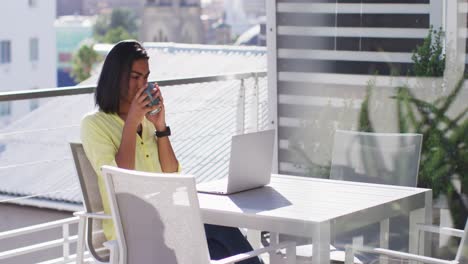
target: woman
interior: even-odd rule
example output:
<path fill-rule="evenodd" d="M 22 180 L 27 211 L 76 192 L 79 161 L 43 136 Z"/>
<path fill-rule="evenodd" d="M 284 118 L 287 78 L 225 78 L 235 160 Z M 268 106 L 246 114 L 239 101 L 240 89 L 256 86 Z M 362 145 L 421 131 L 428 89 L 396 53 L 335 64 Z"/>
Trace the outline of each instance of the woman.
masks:
<path fill-rule="evenodd" d="M 149 99 L 144 91 L 150 74 L 148 61 L 149 57 L 141 44 L 133 40 L 128 40 L 117 43 L 106 57 L 96 89 L 95 100 L 98 110 L 85 116 L 81 124 L 81 138 L 86 154 L 98 176 L 98 181 L 101 197 L 107 197 L 104 181 L 100 172 L 100 167 L 104 165 L 110 165 L 122 168 L 142 171 L 172 173 L 180 171 L 180 167 L 169 140 L 170 130 L 165 121 L 165 111 L 164 100 L 157 85 L 152 89 L 153 97 L 159 97 L 160 101 L 158 105 L 148 106 Z M 205 225 L 208 246 L 212 259 L 218 259 L 252 250 L 250 246 L 238 229 L 220 226 Z M 112 220 L 107 220 L 103 222 L 104 232 L 108 240 L 116 239 Z M 108 200 L 103 198 L 104 211 L 109 214 L 110 208 Z M 260 263 L 256 257 L 239 263 L 246 264 Z M 161 109 L 158 113 L 154 114 L 149 113 L 157 108 Z"/>

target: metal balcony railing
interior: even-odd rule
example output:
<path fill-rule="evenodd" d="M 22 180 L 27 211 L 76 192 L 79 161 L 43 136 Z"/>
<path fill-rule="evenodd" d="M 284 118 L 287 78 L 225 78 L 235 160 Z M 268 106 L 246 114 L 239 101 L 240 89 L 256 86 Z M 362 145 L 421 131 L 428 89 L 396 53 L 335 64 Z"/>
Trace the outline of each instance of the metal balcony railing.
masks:
<path fill-rule="evenodd" d="M 32 99 L 52 97 L 61 96 L 93 93 L 96 87 L 95 85 L 78 85 L 68 87 L 52 88 L 28 90 L 6 92 L 0 93 L 0 102 L 5 101 Z M 255 78 L 257 82 L 260 77 L 266 77 L 266 71 L 259 71 L 255 72 L 246 72 L 227 74 L 206 76 L 164 80 L 152 80 L 148 82 L 156 82 L 161 86 L 168 86 L 190 84 L 221 81 L 236 80 L 241 80 L 248 78 Z"/>
<path fill-rule="evenodd" d="M 0 232 L 0 241 L 4 241 L 33 233 L 62 227 L 62 236 L 56 239 L 48 241 L 43 241 L 39 243 L 1 252 L 0 253 L 0 263 L 4 260 L 54 248 L 62 247 L 62 257 L 52 259 L 44 262 L 48 264 L 57 263 L 71 263 L 76 261 L 76 256 L 71 253 L 71 246 L 78 240 L 77 235 L 70 233 L 70 226 L 78 223 L 78 217 L 72 217 L 64 219 L 3 232 Z M 254 89 L 258 89 L 258 84 L 259 78 L 265 78 L 267 74 L 264 70 L 256 72 L 246 72 L 218 75 L 185 78 L 181 79 L 155 80 L 149 82 L 156 82 L 161 86 L 168 86 L 192 84 L 223 81 L 240 80 L 240 94 L 238 100 L 238 108 L 236 120 L 239 122 L 238 127 L 244 130 L 245 92 L 244 79 L 254 78 Z M 96 85 L 77 85 L 79 86 L 29 90 L 5 92 L 0 93 L 0 102 L 43 98 L 94 93 Z M 22 197 L 26 199 L 34 197 L 34 195 L 26 197 Z M 258 99 L 252 101 L 258 103 Z M 22 199 L 19 197 L 14 200 Z M 258 106 L 253 108 L 258 109 Z M 258 93 L 252 93 L 258 95 Z"/>

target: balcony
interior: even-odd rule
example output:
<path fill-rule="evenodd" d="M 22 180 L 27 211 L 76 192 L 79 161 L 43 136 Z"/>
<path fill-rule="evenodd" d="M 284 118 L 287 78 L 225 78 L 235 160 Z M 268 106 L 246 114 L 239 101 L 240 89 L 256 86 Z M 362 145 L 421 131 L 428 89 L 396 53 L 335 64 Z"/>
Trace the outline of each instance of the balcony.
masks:
<path fill-rule="evenodd" d="M 431 188 L 425 177 L 435 175 L 437 194 L 446 193 L 460 198 L 444 197 L 435 201 L 434 220 L 445 224 L 450 223 L 447 207 L 439 216 L 439 209 L 454 201 L 465 201 L 463 183 L 466 179 L 466 163 L 462 161 L 454 164 L 459 153 L 466 153 L 466 140 L 452 149 L 450 138 L 466 130 L 466 103 L 468 96 L 468 85 L 463 83 L 457 95 L 452 96 L 457 82 L 451 74 L 466 71 L 466 23 L 467 3 L 441 7 L 441 2 L 431 1 L 421 4 L 343 4 L 288 3 L 281 1 L 268 15 L 268 50 L 253 48 L 247 51 L 234 47 L 223 61 L 210 61 L 218 53 L 224 53 L 223 48 L 210 46 L 198 47 L 209 59 L 193 58 L 192 46 L 184 45 L 148 44 L 156 49 L 177 53 L 184 52 L 192 59 L 182 63 L 161 52 L 150 61 L 156 72 L 165 76 L 157 79 L 163 91 L 168 109 L 168 120 L 174 133 L 172 142 L 185 172 L 196 175 L 199 182 L 226 176 L 230 135 L 273 127 L 278 131 L 277 162 L 276 167 L 280 173 L 310 177 L 325 178 L 329 177 L 333 134 L 336 129 L 360 130 L 369 128 L 379 132 L 403 132 L 417 129 L 435 137 L 425 143 L 425 158 L 420 169 L 420 182 Z M 81 210 L 81 199 L 68 143 L 79 140 L 79 122 L 83 114 L 94 109 L 92 94 L 94 86 L 85 84 L 79 87 L 38 90 L 1 94 L 0 101 L 39 99 L 49 101 L 32 113 L 20 118 L 0 132 L 0 204 L 5 226 L 4 232 L 0 233 L 0 263 L 29 263 L 33 253 L 35 262 L 56 263 L 74 262 L 77 218 L 71 217 L 71 212 Z M 447 34 L 445 49 L 452 60 L 448 59 L 446 65 L 456 64 L 440 77 L 416 77 L 406 72 L 412 67 L 411 50 L 424 41 L 429 24 L 434 22 L 446 26 Z M 440 9 L 465 18 L 460 27 L 452 16 L 442 16 Z M 239 52 L 249 53 L 254 58 L 247 62 L 235 56 Z M 407 20 L 386 20 L 387 15 L 395 15 Z M 14 225 L 18 218 L 22 220 L 24 228 L 17 229 Z M 353 17 L 359 19 L 350 24 L 340 22 Z M 315 19 L 315 15 L 321 11 L 326 19 Z M 411 97 L 404 97 L 402 91 L 410 91 Z M 468 206 L 453 203 L 465 211 Z M 269 71 L 265 73 L 267 52 Z M 417 111 L 416 117 L 409 114 L 410 110 Z M 45 223 L 36 227 L 34 220 Z M 212 69 L 210 74 L 203 72 L 206 68 Z M 451 163 L 449 173 L 444 169 Z M 246 72 L 232 74 L 240 69 Z M 29 208 L 25 214 L 20 208 Z M 95 76 L 88 83 L 97 81 Z M 449 45 L 461 41 L 460 45 Z M 444 100 L 451 107 L 445 107 Z"/>
<path fill-rule="evenodd" d="M 21 241 L 0 253 L 1 263 L 28 263 L 32 255 L 42 263 L 73 263 L 75 259 L 76 227 L 78 219 L 70 216 L 71 212 L 81 210 L 81 199 L 68 143 L 79 140 L 79 121 L 84 112 L 93 110 L 92 97 L 95 87 L 91 85 L 75 87 L 57 88 L 7 93 L 1 95 L 0 100 L 5 101 L 50 98 L 47 103 L 28 116 L 2 131 L 1 138 L 6 147 L 2 155 L 2 183 L 9 183 L 13 187 L 8 191 L 3 190 L 1 204 L 12 213 L 15 206 L 37 207 L 41 214 L 54 211 L 48 218 L 65 218 L 58 220 L 49 219 L 45 223 L 7 231 L 0 233 L 0 241 Z M 172 140 L 175 151 L 186 173 L 197 175 L 197 181 L 204 181 L 224 177 L 227 173 L 230 137 L 235 134 L 265 129 L 271 125 L 268 113 L 268 100 L 266 80 L 267 73 L 262 71 L 164 80 L 157 81 L 162 88 L 168 110 L 168 119 L 175 133 Z M 425 82 L 429 84 L 440 80 L 415 78 L 409 81 L 417 83 Z M 30 162 L 11 162 L 18 152 L 20 157 Z M 28 210 L 27 214 L 29 218 L 44 217 Z M 323 105 L 324 101 L 313 101 L 309 104 Z M 15 152 L 6 156 L 11 149 L 9 144 L 13 144 Z M 47 240 L 35 240 L 39 237 L 51 237 Z M 43 147 L 33 150 L 32 145 L 38 145 Z M 25 129 L 26 125 L 32 125 L 35 129 Z M 17 176 L 22 178 L 15 183 Z M 468 89 L 464 85 L 463 92 Z M 30 183 L 25 187 L 24 182 Z"/>
<path fill-rule="evenodd" d="M 40 221 L 41 214 L 51 213 L 42 219 L 61 218 L 81 209 L 81 195 L 68 142 L 79 142 L 79 123 L 82 115 L 93 109 L 93 98 L 94 86 L 79 86 L 6 93 L 1 95 L 2 101 L 50 98 L 47 103 L 25 118 L 2 132 L 2 142 L 6 147 L 2 155 L 2 197 L 1 204 L 13 207 L 21 205 L 26 207 L 43 208 L 25 212 L 32 219 Z M 230 137 L 235 134 L 262 129 L 268 126 L 268 109 L 266 85 L 266 73 L 261 71 L 156 81 L 162 88 L 167 108 L 167 118 L 174 132 L 172 143 L 185 173 L 198 175 L 197 181 L 204 181 L 225 176 L 228 168 Z M 63 219 L 0 233 L 0 243 L 24 238 L 47 232 L 55 234 L 58 238 L 13 248 L 6 246 L 7 250 L 0 254 L 0 260 L 5 263 L 19 255 L 32 256 L 27 254 L 38 251 L 47 251 L 52 248 L 60 248 L 64 255 L 49 263 L 66 263 L 74 260 L 74 248 L 77 217 Z M 18 162 L 18 152 L 23 152 Z M 58 233 L 56 228 L 62 228 Z M 25 124 L 30 125 L 27 130 Z M 11 219 L 17 217 L 12 214 Z M 27 240 L 34 241 L 34 237 Z M 39 214 L 35 211 L 44 211 Z"/>

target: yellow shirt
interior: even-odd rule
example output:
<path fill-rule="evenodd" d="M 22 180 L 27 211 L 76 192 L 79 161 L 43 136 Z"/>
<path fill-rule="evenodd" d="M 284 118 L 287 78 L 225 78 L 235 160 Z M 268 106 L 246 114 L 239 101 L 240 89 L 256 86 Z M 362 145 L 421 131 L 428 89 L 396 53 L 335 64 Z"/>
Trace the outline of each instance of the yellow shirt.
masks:
<path fill-rule="evenodd" d="M 81 139 L 86 154 L 98 177 L 98 184 L 101 196 L 105 213 L 110 215 L 110 206 L 104 181 L 100 169 L 104 165 L 108 165 L 117 167 L 115 157 L 120 145 L 124 125 L 124 121 L 116 114 L 109 114 L 99 111 L 85 115 L 81 122 Z M 142 125 L 142 136 L 136 135 L 135 170 L 149 172 L 161 173 L 162 171 L 159 160 L 157 140 L 154 135 L 155 127 L 151 122 L 144 118 Z M 104 234 L 108 240 L 116 239 L 114 226 L 112 220 L 103 220 L 103 226 Z"/>

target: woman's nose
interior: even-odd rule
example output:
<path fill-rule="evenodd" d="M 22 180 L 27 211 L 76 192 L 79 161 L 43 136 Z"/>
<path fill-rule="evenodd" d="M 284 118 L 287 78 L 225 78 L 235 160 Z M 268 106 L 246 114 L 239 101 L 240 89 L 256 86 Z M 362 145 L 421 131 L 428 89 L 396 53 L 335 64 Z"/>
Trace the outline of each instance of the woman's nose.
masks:
<path fill-rule="evenodd" d="M 143 80 L 141 83 L 141 87 L 144 87 L 142 86 L 146 87 L 148 85 L 148 81 L 147 80 Z"/>

